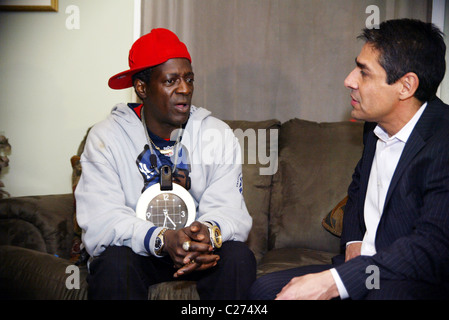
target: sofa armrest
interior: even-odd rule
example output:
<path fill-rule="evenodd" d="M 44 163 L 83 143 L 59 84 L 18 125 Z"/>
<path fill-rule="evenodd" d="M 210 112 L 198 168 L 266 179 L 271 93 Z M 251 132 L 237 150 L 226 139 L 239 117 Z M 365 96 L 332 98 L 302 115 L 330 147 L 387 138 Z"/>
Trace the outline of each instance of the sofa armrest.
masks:
<path fill-rule="evenodd" d="M 15 300 L 19 299 L 32 300 L 83 300 L 87 299 L 87 270 L 86 266 L 77 267 L 67 260 L 56 257 L 50 254 L 15 246 L 2 245 L 0 248 L 0 299 L 5 300 Z"/>
<path fill-rule="evenodd" d="M 31 249 L 57 255 L 63 258 L 69 258 L 73 235 L 73 224 L 74 202 L 72 194 L 61 194 L 57 195 L 31 196 L 9 198 L 0 200 L 0 245 L 12 245 Z"/>

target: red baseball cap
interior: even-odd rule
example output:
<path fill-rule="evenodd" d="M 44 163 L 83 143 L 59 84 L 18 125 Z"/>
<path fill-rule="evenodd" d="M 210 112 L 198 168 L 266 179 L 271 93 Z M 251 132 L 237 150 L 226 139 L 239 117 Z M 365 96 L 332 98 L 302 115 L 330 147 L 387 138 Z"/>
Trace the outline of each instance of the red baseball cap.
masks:
<path fill-rule="evenodd" d="M 151 32 L 139 38 L 132 46 L 129 53 L 129 65 L 130 69 L 117 74 L 110 78 L 108 84 L 111 89 L 121 89 L 128 88 L 133 86 L 132 77 L 134 74 L 147 68 L 161 64 L 172 58 L 187 58 L 191 63 L 191 58 L 186 46 L 178 38 L 174 33 L 169 30 L 162 28 L 152 29 Z"/>

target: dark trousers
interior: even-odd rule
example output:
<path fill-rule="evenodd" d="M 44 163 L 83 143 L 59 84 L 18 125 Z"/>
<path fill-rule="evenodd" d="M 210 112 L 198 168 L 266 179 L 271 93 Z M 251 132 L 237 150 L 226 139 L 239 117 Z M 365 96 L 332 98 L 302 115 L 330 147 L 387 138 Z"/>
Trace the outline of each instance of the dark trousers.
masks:
<path fill-rule="evenodd" d="M 399 281 L 391 280 L 384 280 L 380 279 L 380 289 L 371 289 L 364 298 L 366 300 L 402 300 L 449 299 L 448 292 L 443 287 L 439 287 L 425 283 L 421 281 L 403 280 Z M 310 265 L 271 273 L 257 279 L 250 290 L 248 298 L 252 300 L 273 300 L 282 289 L 292 278 L 302 276 L 308 274 L 322 272 L 335 266 L 333 265 Z"/>
<path fill-rule="evenodd" d="M 110 246 L 98 257 L 91 262 L 89 267 L 88 284 L 88 299 L 104 299 L 123 300 L 127 299 L 146 300 L 148 296 L 148 287 L 154 284 L 167 281 L 184 280 L 197 281 L 197 289 L 201 299 L 227 300 L 246 299 L 248 290 L 256 278 L 256 262 L 253 254 L 245 244 L 241 242 L 228 241 L 215 253 L 221 257 L 216 266 L 207 270 L 195 272 L 179 278 L 172 278 L 175 271 L 170 257 L 159 258 L 152 256 L 142 256 L 134 253 L 128 246 Z"/>

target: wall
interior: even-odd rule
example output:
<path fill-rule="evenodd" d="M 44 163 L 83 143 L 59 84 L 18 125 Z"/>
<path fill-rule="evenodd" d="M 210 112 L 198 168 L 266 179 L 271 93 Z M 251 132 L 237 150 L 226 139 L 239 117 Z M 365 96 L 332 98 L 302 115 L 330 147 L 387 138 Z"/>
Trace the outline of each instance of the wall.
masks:
<path fill-rule="evenodd" d="M 132 94 L 131 89 L 115 91 L 108 88 L 107 81 L 112 75 L 126 69 L 128 52 L 133 40 L 133 1 L 125 0 L 59 0 L 59 12 L 0 12 L 0 131 L 8 138 L 12 148 L 9 167 L 3 171 L 0 179 L 5 183 L 5 189 L 13 196 L 34 195 L 71 192 L 71 169 L 70 159 L 77 151 L 78 146 L 88 128 L 105 117 L 115 103 L 130 101 Z M 66 24 L 67 19 L 70 26 L 76 26 L 75 11 L 65 11 L 75 5 L 79 10 L 79 29 L 67 29 Z"/>

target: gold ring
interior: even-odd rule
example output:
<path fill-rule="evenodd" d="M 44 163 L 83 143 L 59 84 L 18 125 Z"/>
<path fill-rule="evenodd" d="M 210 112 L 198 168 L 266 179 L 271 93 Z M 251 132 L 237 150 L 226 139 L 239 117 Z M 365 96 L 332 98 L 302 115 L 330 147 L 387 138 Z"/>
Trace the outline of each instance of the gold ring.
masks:
<path fill-rule="evenodd" d="M 189 251 L 190 245 L 190 241 L 185 241 L 182 245 L 182 247 L 184 250 L 185 251 Z"/>

